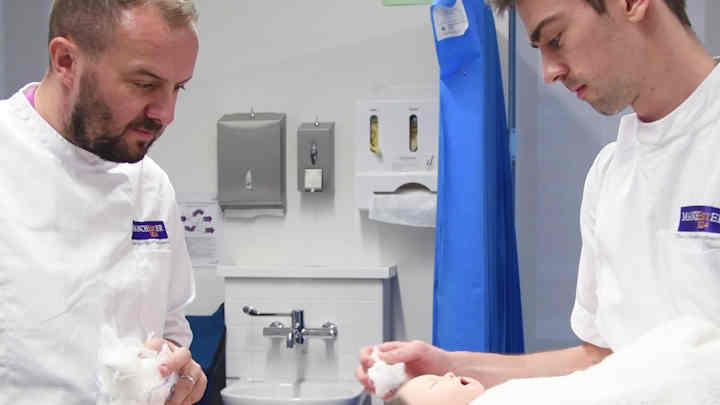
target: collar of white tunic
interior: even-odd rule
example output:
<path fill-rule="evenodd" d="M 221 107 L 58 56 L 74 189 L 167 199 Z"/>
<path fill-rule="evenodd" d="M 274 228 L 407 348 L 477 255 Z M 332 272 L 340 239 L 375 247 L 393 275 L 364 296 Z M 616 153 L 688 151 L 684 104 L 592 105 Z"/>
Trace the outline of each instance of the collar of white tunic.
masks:
<path fill-rule="evenodd" d="M 632 121 L 635 131 L 637 141 L 641 144 L 648 146 L 662 146 L 676 137 L 694 133 L 692 128 L 700 128 L 712 121 L 716 120 L 715 114 L 711 111 L 718 111 L 720 98 L 720 65 L 716 65 L 710 73 L 692 93 L 682 103 L 666 116 L 653 122 L 643 122 L 638 119 L 636 114 L 631 114 L 623 118 Z"/>

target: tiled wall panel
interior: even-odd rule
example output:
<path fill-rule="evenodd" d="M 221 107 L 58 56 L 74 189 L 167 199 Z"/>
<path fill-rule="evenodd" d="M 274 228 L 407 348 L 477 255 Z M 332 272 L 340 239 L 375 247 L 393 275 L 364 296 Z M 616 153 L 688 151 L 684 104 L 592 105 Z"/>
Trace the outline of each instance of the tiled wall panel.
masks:
<path fill-rule="evenodd" d="M 353 380 L 359 348 L 383 341 L 383 305 L 391 305 L 387 282 L 377 279 L 291 279 L 233 278 L 226 279 L 227 367 L 227 378 L 250 380 L 290 381 L 302 378 L 310 380 Z M 261 312 L 275 312 L 286 313 L 293 309 L 304 309 L 305 328 L 320 328 L 327 320 L 338 325 L 339 336 L 335 341 L 309 337 L 304 345 L 297 345 L 292 349 L 287 349 L 283 338 L 272 339 L 262 336 L 262 329 L 274 321 L 279 321 L 289 326 L 290 317 L 251 317 L 241 311 L 244 305 L 253 306 Z"/>

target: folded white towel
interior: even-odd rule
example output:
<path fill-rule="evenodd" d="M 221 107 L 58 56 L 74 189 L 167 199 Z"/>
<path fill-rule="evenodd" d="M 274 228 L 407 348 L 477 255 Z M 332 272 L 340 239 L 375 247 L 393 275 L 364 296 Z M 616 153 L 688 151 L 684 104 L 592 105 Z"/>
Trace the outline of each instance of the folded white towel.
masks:
<path fill-rule="evenodd" d="M 389 393 L 398 388 L 403 384 L 408 381 L 408 377 L 405 371 L 405 363 L 397 363 L 390 366 L 379 358 L 379 352 L 377 347 L 375 347 L 371 356 L 374 361 L 373 366 L 368 369 L 368 376 L 373 383 L 375 389 L 375 393 L 378 397 L 383 398 Z"/>

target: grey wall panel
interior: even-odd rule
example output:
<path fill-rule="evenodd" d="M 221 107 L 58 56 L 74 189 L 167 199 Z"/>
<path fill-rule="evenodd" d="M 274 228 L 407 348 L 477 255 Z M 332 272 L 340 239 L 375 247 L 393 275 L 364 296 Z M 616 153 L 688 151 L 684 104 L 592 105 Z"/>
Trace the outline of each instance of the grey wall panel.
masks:
<path fill-rule="evenodd" d="M 0 0 L 0 99 L 5 99 L 8 95 L 6 88 L 6 59 L 6 25 L 5 18 L 6 0 Z"/>
<path fill-rule="evenodd" d="M 3 23 L 5 39 L 5 56 L 4 60 L 5 76 L 5 95 L 13 93 L 25 83 L 40 80 L 47 69 L 48 60 L 47 53 L 47 32 L 48 18 L 51 0 L 36 0 L 30 1 L 4 0 L 5 4 L 4 9 L 5 13 Z"/>
<path fill-rule="evenodd" d="M 704 43 L 712 55 L 716 56 L 720 56 L 720 1 L 707 0 L 707 4 L 704 17 L 705 17 L 705 34 Z"/>

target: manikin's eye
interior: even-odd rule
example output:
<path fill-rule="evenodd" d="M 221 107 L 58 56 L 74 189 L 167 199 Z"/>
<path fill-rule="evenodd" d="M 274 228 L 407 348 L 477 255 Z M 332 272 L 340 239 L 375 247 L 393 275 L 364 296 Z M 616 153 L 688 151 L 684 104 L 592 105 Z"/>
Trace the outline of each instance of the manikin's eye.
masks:
<path fill-rule="evenodd" d="M 468 385 L 469 383 L 470 382 L 463 377 L 460 377 L 460 383 L 463 385 Z"/>

